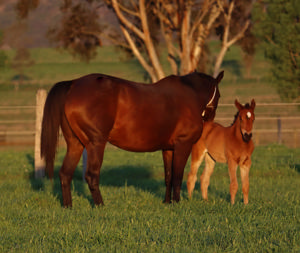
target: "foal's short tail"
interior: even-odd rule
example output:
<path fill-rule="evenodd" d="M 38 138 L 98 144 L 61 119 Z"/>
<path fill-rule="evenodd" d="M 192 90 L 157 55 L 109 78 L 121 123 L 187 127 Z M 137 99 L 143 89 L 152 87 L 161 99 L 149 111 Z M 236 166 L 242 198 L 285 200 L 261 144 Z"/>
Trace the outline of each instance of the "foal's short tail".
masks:
<path fill-rule="evenodd" d="M 64 113 L 64 109 L 66 94 L 71 86 L 72 81 L 66 81 L 57 83 L 53 86 L 48 95 L 45 103 L 42 123 L 41 144 L 41 157 L 45 159 L 46 163 L 46 170 L 51 180 L 53 178 L 54 170 L 54 163 L 56 152 L 56 148 L 58 140 L 59 134 L 59 128 L 61 124 L 63 117 L 65 117 Z"/>

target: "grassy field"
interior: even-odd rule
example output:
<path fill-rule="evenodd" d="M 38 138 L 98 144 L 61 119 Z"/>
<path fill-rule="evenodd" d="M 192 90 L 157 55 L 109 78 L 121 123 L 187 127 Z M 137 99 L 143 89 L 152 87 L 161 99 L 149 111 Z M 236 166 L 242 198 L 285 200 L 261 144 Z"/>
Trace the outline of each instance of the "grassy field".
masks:
<path fill-rule="evenodd" d="M 47 179 L 34 180 L 33 163 L 34 154 L 32 149 L 0 150 L 0 252 L 300 252 L 300 149 L 289 149 L 283 146 L 274 146 L 257 147 L 253 155 L 253 164 L 250 174 L 250 202 L 248 206 L 244 206 L 240 187 L 237 196 L 237 202 L 233 207 L 229 200 L 229 180 L 226 166 L 218 165 L 212 177 L 208 202 L 202 201 L 198 182 L 192 200 L 187 200 L 186 177 L 189 170 L 187 164 L 181 196 L 182 200 L 179 204 L 167 205 L 162 203 L 165 191 L 162 158 L 160 153 L 130 153 L 110 147 L 107 148 L 101 173 L 100 188 L 106 205 L 98 208 L 93 207 L 92 201 L 87 185 L 83 183 L 80 167 L 76 170 L 72 185 L 73 209 L 63 209 L 61 205 L 62 198 L 57 174 L 63 158 L 64 150 L 60 149 L 56 162 L 55 180 L 53 184 Z"/>
<path fill-rule="evenodd" d="M 60 51 L 49 48 L 43 48 L 31 49 L 31 55 L 35 64 L 25 69 L 24 74 L 30 78 L 19 87 L 19 92 L 14 91 L 14 83 L 12 79 L 18 72 L 8 67 L 0 71 L 0 90 L 1 94 L 0 105 L 14 104 L 18 103 L 23 105 L 28 104 L 33 105 L 35 93 L 38 88 L 44 88 L 48 89 L 55 83 L 59 81 L 73 79 L 89 73 L 103 73 L 113 75 L 135 81 L 147 82 L 150 80 L 145 80 L 146 75 L 144 71 L 135 59 L 127 59 L 123 54 L 112 47 L 99 48 L 97 57 L 89 63 L 84 63 L 77 60 L 64 51 Z M 220 91 L 222 95 L 220 103 L 233 103 L 234 98 L 239 98 L 242 100 L 248 100 L 254 96 L 260 102 L 270 102 L 279 101 L 279 97 L 274 89 L 268 80 L 270 76 L 268 63 L 263 58 L 261 53 L 257 53 L 251 72 L 251 78 L 247 79 L 244 78 L 245 72 L 241 58 L 241 53 L 239 48 L 233 47 L 227 54 L 222 67 L 225 71 L 225 75 L 220 87 Z M 13 50 L 7 51 L 9 64 L 14 56 L 15 52 Z M 171 74 L 168 70 L 167 63 L 163 62 L 167 74 Z M 209 74 L 210 67 L 206 70 Z"/>
<path fill-rule="evenodd" d="M 61 191 L 57 174 L 63 158 L 64 150 L 60 149 L 56 163 L 55 180 L 53 184 L 47 179 L 34 180 L 34 153 L 31 148 L 17 147 L 12 148 L 0 147 L 0 252 L 300 252 L 300 222 L 299 218 L 300 204 L 300 149 L 289 149 L 284 146 L 269 145 L 257 147 L 253 156 L 253 164 L 250 175 L 250 204 L 245 207 L 242 202 L 241 189 L 238 193 L 236 205 L 231 206 L 229 199 L 229 180 L 226 166 L 218 165 L 212 178 L 209 190 L 209 202 L 204 202 L 201 198 L 198 182 L 192 200 L 187 200 L 186 177 L 189 169 L 187 164 L 182 191 L 182 201 L 177 205 L 162 205 L 165 191 L 162 157 L 160 153 L 130 153 L 109 147 L 105 154 L 105 159 L 101 173 L 101 190 L 106 206 L 94 208 L 87 185 L 83 181 L 80 167 L 75 173 L 72 186 L 73 196 L 73 210 L 64 210 L 61 205 Z M 27 105 L 35 105 L 35 95 L 38 88 L 48 89 L 56 82 L 75 78 L 93 72 L 99 72 L 138 81 L 144 81 L 145 73 L 135 60 L 120 56 L 112 47 L 100 48 L 97 58 L 88 64 L 75 60 L 67 53 L 50 49 L 32 49 L 31 54 L 35 64 L 24 71 L 29 78 L 16 92 L 12 79 L 17 73 L 11 69 L 7 68 L 0 71 L 0 106 Z M 243 103 L 248 102 L 254 97 L 258 103 L 280 102 L 279 96 L 269 80 L 268 65 L 261 54 L 257 53 L 253 66 L 250 79 L 243 78 L 245 71 L 240 59 L 241 54 L 238 48 L 232 48 L 226 57 L 222 67 L 225 71 L 225 76 L 220 86 L 221 97 L 220 103 L 232 103 L 236 97 Z M 10 111 L 6 109 L 0 111 L 0 120 L 22 120 L 35 119 L 34 109 Z M 277 109 L 256 108 L 263 115 L 277 115 Z M 32 129 L 30 125 L 19 124 L 15 127 L 17 131 Z M 299 110 L 292 109 L 287 115 L 299 115 Z M 228 107 L 226 113 L 233 116 L 236 110 Z M 10 61 L 14 56 L 14 51 L 7 51 Z M 13 129 L 12 125 L 6 125 L 6 129 Z"/>
<path fill-rule="evenodd" d="M 123 54 L 112 47 L 105 47 L 98 50 L 97 57 L 89 63 L 84 63 L 77 60 L 64 51 L 60 51 L 49 48 L 41 48 L 31 49 L 31 55 L 35 64 L 25 69 L 24 74 L 29 78 L 21 84 L 18 91 L 15 90 L 15 82 L 12 81 L 13 77 L 17 74 L 16 70 L 7 67 L 4 69 L 0 70 L 0 106 L 7 105 L 34 105 L 36 91 L 40 88 L 50 89 L 53 84 L 60 81 L 73 79 L 91 73 L 103 73 L 135 81 L 146 82 L 150 81 L 145 79 L 146 75 L 144 71 L 135 59 L 128 59 Z M 276 90 L 269 81 L 270 76 L 268 64 L 260 52 L 256 54 L 250 78 L 244 78 L 245 74 L 245 69 L 241 60 L 241 54 L 240 49 L 236 47 L 232 47 L 225 57 L 221 70 L 225 70 L 225 75 L 220 86 L 220 90 L 221 96 L 220 103 L 233 103 L 234 99 L 237 98 L 245 102 L 250 101 L 253 97 L 258 102 L 279 102 L 280 100 Z M 8 56 L 8 63 L 12 61 L 15 51 L 11 50 L 6 52 Z M 163 62 L 167 74 L 172 74 L 168 70 L 167 63 Z M 209 74 L 210 67 L 208 66 L 207 73 Z"/>

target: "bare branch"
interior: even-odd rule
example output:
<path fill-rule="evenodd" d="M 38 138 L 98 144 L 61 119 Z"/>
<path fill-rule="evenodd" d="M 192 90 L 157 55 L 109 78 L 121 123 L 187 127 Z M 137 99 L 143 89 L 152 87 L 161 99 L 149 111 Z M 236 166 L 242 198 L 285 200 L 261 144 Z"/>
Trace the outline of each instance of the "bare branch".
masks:
<path fill-rule="evenodd" d="M 122 24 L 139 36 L 142 40 L 145 40 L 145 37 L 143 32 L 139 29 L 124 16 L 121 11 L 119 7 L 119 4 L 117 0 L 112 0 L 112 5 L 118 18 Z"/>
<path fill-rule="evenodd" d="M 245 32 L 248 28 L 250 24 L 250 20 L 247 20 L 247 21 L 241 31 L 229 41 L 228 40 L 227 46 L 228 44 L 228 47 L 232 46 L 234 43 L 243 37 Z"/>
<path fill-rule="evenodd" d="M 224 33 L 223 35 L 222 42 L 222 46 L 220 51 L 217 57 L 214 68 L 214 77 L 219 71 L 219 69 L 226 53 L 229 47 L 233 45 L 236 42 L 243 37 L 245 32 L 248 28 L 250 24 L 250 20 L 247 20 L 243 27 L 238 34 L 237 34 L 230 40 L 229 41 L 230 26 L 232 15 L 232 14 L 234 7 L 234 1 L 232 1 L 229 6 L 228 12 L 227 14 L 222 6 L 222 9 L 225 21 Z"/>
<path fill-rule="evenodd" d="M 119 5 L 120 10 L 124 11 L 125 12 L 130 15 L 138 17 L 140 17 L 139 12 L 138 14 L 138 9 L 135 11 L 133 11 L 120 4 Z"/>
<path fill-rule="evenodd" d="M 145 0 L 140 0 L 139 3 L 140 11 L 141 23 L 144 35 L 144 40 L 149 57 L 150 60 L 157 75 L 158 79 L 165 77 L 165 75 L 159 59 L 154 46 L 149 29 L 145 4 Z"/>
<path fill-rule="evenodd" d="M 134 55 L 136 56 L 140 63 L 143 67 L 149 74 L 154 82 L 157 81 L 157 78 L 153 69 L 147 62 L 142 55 L 135 44 L 129 33 L 125 27 L 123 26 L 121 26 L 121 29 L 127 41 L 131 48 Z"/>
<path fill-rule="evenodd" d="M 181 28 L 181 42 L 182 50 L 181 48 L 182 54 L 182 60 L 185 64 L 181 64 L 181 73 L 185 74 L 191 71 L 191 63 L 189 59 L 190 59 L 191 53 L 191 39 L 189 36 L 190 27 L 191 9 L 190 5 L 186 4 L 188 5 L 182 5 L 182 7 L 184 6 L 182 21 Z"/>
<path fill-rule="evenodd" d="M 153 11 L 156 16 L 164 23 L 169 27 L 169 28 L 174 29 L 175 27 L 173 23 L 167 16 L 162 13 L 161 9 L 157 8 L 154 8 Z"/>
<path fill-rule="evenodd" d="M 204 18 L 207 14 L 212 5 L 212 1 L 208 0 L 205 0 L 195 20 L 190 32 L 190 33 L 192 37 L 196 30 L 202 22 Z"/>

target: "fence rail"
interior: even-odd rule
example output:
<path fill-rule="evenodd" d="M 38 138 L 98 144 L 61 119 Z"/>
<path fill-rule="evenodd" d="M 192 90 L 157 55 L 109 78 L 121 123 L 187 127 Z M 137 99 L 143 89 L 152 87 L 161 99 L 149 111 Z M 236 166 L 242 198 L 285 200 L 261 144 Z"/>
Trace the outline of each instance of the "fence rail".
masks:
<path fill-rule="evenodd" d="M 257 103 L 255 111 L 256 117 L 254 125 L 254 140 L 257 145 L 263 145 L 276 142 L 285 144 L 292 147 L 300 147 L 300 103 Z M 9 145 L 11 144 L 22 145 L 34 144 L 36 118 L 36 106 L 34 105 L 22 106 L 16 105 L 14 106 L 0 106 L 0 145 Z M 230 125 L 232 122 L 236 112 L 234 104 L 219 104 L 215 120 L 223 125 Z"/>

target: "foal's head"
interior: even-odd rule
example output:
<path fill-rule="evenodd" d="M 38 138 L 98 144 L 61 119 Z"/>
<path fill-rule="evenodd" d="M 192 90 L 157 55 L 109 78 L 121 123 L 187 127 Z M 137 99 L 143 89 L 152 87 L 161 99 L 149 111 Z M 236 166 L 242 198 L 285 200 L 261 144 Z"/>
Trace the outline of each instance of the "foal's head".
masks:
<path fill-rule="evenodd" d="M 235 100 L 235 104 L 239 111 L 238 112 L 236 120 L 238 120 L 240 123 L 240 129 L 242 136 L 242 137 L 245 142 L 249 142 L 251 140 L 252 134 L 253 123 L 255 118 L 254 110 L 255 108 L 255 101 L 253 98 L 250 105 L 248 103 L 244 106 L 240 104 L 237 100 Z"/>

